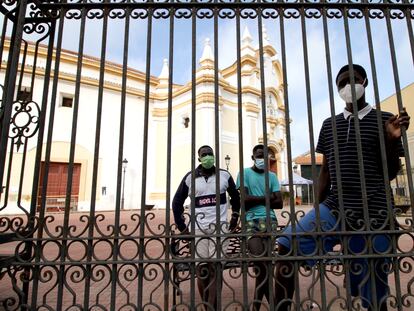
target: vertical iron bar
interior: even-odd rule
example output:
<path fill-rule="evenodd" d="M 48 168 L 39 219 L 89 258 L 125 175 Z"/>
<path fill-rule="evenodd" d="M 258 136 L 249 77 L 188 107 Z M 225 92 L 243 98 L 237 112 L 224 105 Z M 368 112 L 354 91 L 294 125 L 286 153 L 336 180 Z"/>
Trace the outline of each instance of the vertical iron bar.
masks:
<path fill-rule="evenodd" d="M 22 159 L 21 164 L 21 170 L 20 174 L 18 190 L 17 201 L 17 205 L 28 217 L 29 213 L 21 206 L 21 200 L 23 184 L 24 176 L 24 168 L 26 164 L 26 159 L 27 153 L 26 155 L 27 150 L 27 146 L 28 138 L 26 137 L 24 142 L 23 145 L 24 146 Z"/>
<path fill-rule="evenodd" d="M 55 31 L 55 22 L 53 21 L 50 26 L 49 41 L 48 45 L 47 58 L 45 70 L 45 76 L 44 80 L 42 97 L 41 112 L 39 118 L 39 124 L 37 144 L 33 178 L 31 198 L 31 205 L 30 214 L 29 229 L 33 228 L 36 210 L 39 179 L 41 162 L 41 158 L 43 142 L 45 123 L 47 108 L 48 97 L 51 68 L 53 53 L 53 46 Z M 27 242 L 26 246 L 26 250 L 30 253 L 32 248 L 32 244 Z M 36 79 L 35 78 L 35 67 L 33 70 L 32 80 Z M 28 293 L 29 288 L 27 283 L 24 292 Z M 24 75 L 24 70 L 22 70 L 21 74 Z M 34 84 L 32 83 L 32 89 Z M 28 297 L 26 297 L 27 302 Z M 30 90 L 33 92 L 33 89 Z M 36 63 L 34 60 L 34 64 Z"/>
<path fill-rule="evenodd" d="M 386 152 L 385 139 L 384 133 L 380 99 L 379 94 L 378 87 L 377 72 L 375 62 L 374 47 L 373 47 L 371 27 L 369 13 L 369 9 L 365 9 L 364 14 L 367 34 L 367 38 L 370 58 L 371 67 L 373 79 L 373 84 L 376 108 L 378 128 L 379 132 L 381 157 L 383 166 L 383 173 L 386 196 L 388 211 L 388 219 L 391 230 L 395 230 L 394 215 L 392 204 L 392 198 L 389 175 L 388 172 L 388 165 Z M 400 311 L 402 307 L 400 285 L 400 278 L 398 266 L 398 260 L 395 256 L 391 258 L 393 263 L 392 265 L 394 272 L 394 276 L 397 289 L 396 291 L 397 305 Z M 397 253 L 397 245 L 396 234 L 391 234 L 392 251 L 393 255 Z"/>
<path fill-rule="evenodd" d="M 271 258 L 273 247 L 271 242 L 272 240 L 271 236 L 272 232 L 270 217 L 270 193 L 269 176 L 268 147 L 267 132 L 266 99 L 264 56 L 263 39 L 262 10 L 258 9 L 257 11 L 258 15 L 258 28 L 259 50 L 259 58 L 260 80 L 262 122 L 263 134 L 264 154 L 265 170 L 264 174 L 265 182 L 265 195 L 266 217 L 267 249 L 267 257 Z M 273 310 L 274 306 L 273 280 L 272 263 L 271 261 L 267 263 L 268 273 L 267 271 L 268 278 L 267 280 L 269 289 L 270 303 L 270 309 Z"/>
<path fill-rule="evenodd" d="M 170 240 L 169 236 L 171 235 L 170 219 L 171 215 L 170 211 L 171 193 L 171 168 L 172 132 L 172 107 L 173 85 L 173 77 L 174 69 L 173 71 L 174 51 L 174 25 L 175 9 L 170 7 L 169 51 L 169 63 L 168 90 L 168 100 L 167 123 L 167 154 L 166 187 L 166 227 L 165 232 L 166 236 L 165 255 L 166 262 L 165 266 L 164 287 L 164 310 L 168 310 L 169 306 L 169 285 L 170 253 Z"/>
<path fill-rule="evenodd" d="M 52 89 L 50 106 L 48 130 L 47 137 L 45 155 L 45 164 L 43 174 L 42 185 L 41 202 L 39 214 L 39 227 L 37 231 L 37 236 L 38 240 L 35 247 L 35 263 L 39 263 L 42 249 L 42 242 L 41 240 L 43 236 L 45 211 L 47 190 L 49 167 L 53 133 L 55 111 L 56 105 L 57 89 L 58 85 L 61 51 L 63 32 L 65 11 L 62 11 L 62 17 L 59 22 L 58 36 L 57 45 L 55 49 L 55 64 Z M 32 310 L 35 310 L 37 299 L 40 266 L 35 265 L 33 274 L 34 274 L 32 289 Z M 53 42 L 48 44 L 53 44 Z"/>
<path fill-rule="evenodd" d="M 411 214 L 414 215 L 414 192 L 413 169 L 414 169 L 411 164 L 411 160 L 409 156 L 405 156 L 406 162 L 406 170 L 408 182 L 410 196 L 411 210 Z M 413 65 L 414 63 L 414 35 L 412 23 L 412 18 L 411 14 L 412 9 L 408 8 L 407 8 L 405 12 L 407 25 L 408 34 L 411 50 L 411 54 Z M 405 145 L 403 149 L 408 150 L 406 147 Z M 408 163 L 407 161 L 408 158 Z"/>
<path fill-rule="evenodd" d="M 106 53 L 107 38 L 108 20 L 108 16 L 104 10 L 104 15 L 102 29 L 101 52 L 100 61 L 97 109 L 96 116 L 95 136 L 94 153 L 91 190 L 91 202 L 89 214 L 88 229 L 88 235 L 87 256 L 86 260 L 87 264 L 85 268 L 86 272 L 84 291 L 84 310 L 88 310 L 90 302 L 90 290 L 92 274 L 92 267 L 90 263 L 92 261 L 93 255 L 95 217 L 96 201 L 97 194 L 98 172 L 101 131 L 102 113 L 102 107 L 104 84 Z M 128 21 L 128 16 L 126 16 L 126 21 Z"/>
<path fill-rule="evenodd" d="M 327 17 L 327 10 L 326 8 L 322 10 L 325 52 L 326 54 L 327 74 L 331 119 L 331 123 L 334 141 L 338 142 L 338 133 L 337 135 L 336 121 L 335 104 L 333 88 L 331 58 Z M 338 143 L 335 143 L 334 144 L 335 172 L 337 181 L 339 208 L 339 216 L 340 230 L 344 232 L 346 229 L 346 222 L 343 198 L 342 179 L 340 167 L 339 148 Z M 345 268 L 344 273 L 345 273 L 346 299 L 347 310 L 351 308 L 351 303 L 349 269 Z M 341 236 L 342 243 L 342 249 L 343 255 L 348 255 L 348 248 L 343 246 L 348 244 L 348 236 Z M 349 261 L 345 259 L 344 266 L 349 267 Z"/>
<path fill-rule="evenodd" d="M 221 239 L 222 231 L 220 217 L 221 213 L 220 208 L 220 137 L 220 114 L 219 107 L 220 109 L 219 98 L 219 68 L 218 63 L 219 59 L 218 54 L 218 19 L 219 9 L 215 8 L 213 11 L 214 15 L 214 102 L 215 130 L 215 153 L 216 157 L 215 160 L 216 164 L 215 171 L 216 179 L 215 183 L 216 189 L 216 230 L 215 234 L 217 234 L 216 239 L 216 247 L 217 261 L 215 269 L 216 276 L 217 306 L 211 306 L 221 311 L 221 282 L 222 278 L 221 271 L 221 256 L 222 246 Z"/>
<path fill-rule="evenodd" d="M 26 166 L 27 148 L 28 138 L 25 138 L 25 141 L 23 145 L 23 154 L 21 164 L 21 169 L 20 174 L 18 192 L 17 201 L 17 205 L 28 217 L 28 213 L 21 204 L 21 200 L 23 184 L 24 176 L 25 176 L 24 172 L 25 164 Z"/>
<path fill-rule="evenodd" d="M 65 261 L 67 252 L 67 239 L 69 232 L 70 205 L 71 199 L 72 185 L 74 162 L 76 141 L 77 129 L 77 123 L 79 108 L 79 101 L 81 82 L 82 65 L 84 44 L 84 39 L 86 19 L 87 11 L 82 10 L 81 14 L 82 14 L 81 20 L 77 67 L 74 102 L 73 109 L 72 125 L 71 134 L 71 143 L 69 155 L 68 172 L 68 176 L 66 188 L 66 192 L 64 216 L 62 234 L 62 243 L 60 260 L 61 264 Z M 59 268 L 59 280 L 57 300 L 57 309 L 58 311 L 62 310 L 63 296 L 63 288 L 64 284 L 63 280 L 65 275 L 65 265 L 61 265 Z"/>
<path fill-rule="evenodd" d="M 343 14 L 345 35 L 347 51 L 348 62 L 350 66 L 350 78 L 352 92 L 353 106 L 353 111 L 355 126 L 355 132 L 360 134 L 360 127 L 358 115 L 358 109 L 355 92 L 355 87 L 354 70 L 352 64 L 353 64 L 351 43 L 349 26 L 348 21 L 348 13 L 347 9 L 342 9 Z M 368 207 L 368 203 L 365 178 L 364 167 L 362 152 L 362 148 L 361 137 L 358 135 L 356 135 L 357 149 L 358 158 L 362 192 L 363 206 L 364 214 L 365 230 L 370 230 L 369 222 Z"/>
<path fill-rule="evenodd" d="M 33 97 L 34 86 L 35 80 L 37 63 L 38 53 L 40 41 L 41 39 L 35 43 L 35 50 L 34 55 L 32 72 L 30 90 L 30 99 L 34 98 Z M 52 44 L 53 46 L 53 41 Z"/>
<path fill-rule="evenodd" d="M 22 85 L 25 71 L 26 60 L 27 54 L 28 44 L 23 38 L 22 40 L 24 44 L 22 59 L 22 61 L 19 78 L 17 93 L 22 89 Z M 32 89 L 31 92 L 33 91 Z"/>
<path fill-rule="evenodd" d="M 21 172 L 19 184 L 19 191 L 18 195 L 17 206 L 23 210 L 27 217 L 28 213 L 21 205 L 21 196 L 23 184 L 24 174 L 24 170 L 26 163 L 27 150 L 28 138 L 25 138 L 23 154 L 21 165 Z M 29 280 L 25 278 L 23 280 L 23 297 L 22 302 L 27 303 L 29 299 Z M 25 249 L 28 254 L 32 253 L 33 244 L 29 242 L 25 244 Z M 26 276 L 30 274 L 30 272 L 34 270 L 34 267 L 25 267 L 24 272 Z M 32 232 L 33 224 L 34 220 L 29 219 L 28 225 L 30 232 Z M 12 167 L 10 161 L 10 168 Z M 7 176 L 10 178 L 10 175 Z"/>
<path fill-rule="evenodd" d="M 126 168 L 123 159 L 122 164 L 122 189 L 121 200 L 121 204 L 120 209 L 123 210 L 124 210 L 125 196 L 124 198 L 125 190 L 125 184 Z"/>
<path fill-rule="evenodd" d="M 0 211 L 4 210 L 7 207 L 8 203 L 8 199 L 10 187 L 10 183 L 13 160 L 14 148 L 11 148 L 10 152 L 9 153 L 8 166 L 6 178 L 5 192 L 4 197 L 4 202 L 0 209 Z M 14 138 L 12 138 L 11 141 L 11 146 L 15 145 L 14 144 Z"/>
<path fill-rule="evenodd" d="M 3 25 L 2 30 L 1 38 L 0 39 L 0 71 L 2 67 L 3 54 L 4 48 L 4 46 L 5 38 L 7 29 L 7 25 L 8 19 L 6 15 L 4 15 Z M 11 46 L 11 41 L 10 44 Z"/>
<path fill-rule="evenodd" d="M 16 23 L 13 28 L 12 36 L 10 43 L 8 59 L 4 85 L 5 85 L 2 101 L 4 108 L 0 136 L 0 188 L 1 190 L 4 176 L 4 168 L 7 155 L 8 136 L 10 125 L 9 121 L 11 117 L 16 78 L 18 69 L 18 65 L 20 54 L 20 50 L 23 32 L 23 28 L 25 20 L 25 15 L 27 3 L 27 0 L 23 0 L 18 3 L 18 7 L 16 17 Z"/>
<path fill-rule="evenodd" d="M 148 18 L 147 35 L 146 68 L 145 93 L 145 101 L 144 124 L 143 154 L 142 171 L 142 181 L 141 204 L 140 231 L 140 236 L 139 267 L 138 295 L 138 310 L 143 310 L 143 279 L 145 274 L 143 262 L 144 258 L 144 249 L 145 241 L 144 237 L 145 231 L 145 214 L 146 192 L 147 163 L 148 153 L 148 134 L 150 93 L 151 63 L 152 34 L 152 22 L 153 10 L 148 8 Z"/>
<path fill-rule="evenodd" d="M 116 290 L 118 281 L 118 266 L 116 261 L 118 261 L 119 247 L 120 216 L 121 211 L 120 207 L 121 187 L 121 183 L 123 163 L 124 153 L 123 155 L 124 147 L 125 115 L 126 98 L 128 53 L 130 13 L 127 9 L 126 14 L 126 18 L 124 38 L 122 74 L 121 101 L 119 122 L 119 144 L 118 148 L 117 171 L 116 205 L 115 208 L 114 236 L 113 255 L 113 262 L 111 272 L 111 310 L 115 310 L 116 306 Z"/>
<path fill-rule="evenodd" d="M 195 212 L 195 169 L 196 161 L 195 163 L 196 151 L 196 65 L 196 48 L 197 20 L 197 10 L 194 6 L 192 9 L 192 39 L 191 37 L 192 45 L 192 68 L 191 97 L 191 112 L 192 116 L 191 139 L 191 192 L 190 196 L 191 200 L 190 222 L 191 236 L 194 240 L 195 236 L 196 215 Z M 190 303 L 190 311 L 196 310 L 195 305 L 195 265 L 194 261 L 195 257 L 195 243 L 191 243 L 190 247 L 191 259 L 190 270 L 191 274 L 190 283 L 190 294 L 191 298 Z"/>
<path fill-rule="evenodd" d="M 398 112 L 402 111 L 403 105 L 402 100 L 401 91 L 397 61 L 395 50 L 394 40 L 392 27 L 390 17 L 390 10 L 388 9 L 384 12 L 386 19 L 386 23 L 390 50 L 396 94 L 398 108 Z M 411 172 L 411 162 L 409 154 L 409 147 L 407 137 L 406 129 L 402 126 L 401 130 L 405 159 L 407 170 L 407 175 L 409 187 L 410 194 L 411 206 L 412 212 L 414 209 L 414 201 L 413 180 Z M 395 281 L 398 309 L 402 311 L 401 286 L 400 277 L 399 273 L 399 269 L 395 269 Z M 393 233 L 393 253 L 396 254 L 396 250 L 394 247 L 397 242 Z M 392 257 L 393 263 L 398 263 L 397 257 Z M 390 222 L 394 225 L 392 219 Z"/>
<path fill-rule="evenodd" d="M 292 243 L 293 249 L 290 250 L 290 254 L 296 257 L 298 248 L 298 242 L 295 234 L 296 232 L 295 206 L 294 198 L 293 193 L 293 187 L 292 180 L 293 182 L 292 165 L 292 148 L 291 144 L 290 123 L 289 100 L 288 94 L 286 49 L 285 39 L 284 16 L 284 8 L 279 8 L 280 24 L 281 48 L 283 80 L 284 101 L 285 105 L 285 114 L 286 136 L 287 147 L 288 169 L 288 173 L 290 196 L 290 217 L 292 229 Z M 293 261 L 295 280 L 295 284 L 299 284 L 298 272 L 299 266 L 298 261 Z M 300 295 L 299 286 L 297 286 L 295 292 L 296 310 L 299 311 L 300 309 L 300 304 L 298 303 L 300 300 Z"/>
<path fill-rule="evenodd" d="M 240 220 L 242 230 L 241 253 L 243 259 L 245 259 L 247 258 L 247 245 L 245 221 L 245 203 L 244 174 L 243 139 L 243 108 L 242 97 L 241 58 L 241 45 L 240 16 L 241 11 L 237 8 L 236 13 L 236 32 L 237 54 L 237 90 L 238 112 L 238 125 L 239 159 L 239 180 L 241 201 Z M 243 305 L 243 311 L 248 311 L 248 282 L 247 278 L 248 270 L 248 263 L 244 260 L 242 262 Z"/>
<path fill-rule="evenodd" d="M 364 13 L 366 27 L 367 33 L 367 37 L 370 59 L 371 68 L 373 77 L 373 85 L 376 108 L 377 112 L 377 116 L 378 128 L 380 136 L 380 143 L 381 157 L 383 165 L 384 183 L 386 186 L 386 197 L 388 206 L 390 226 L 391 230 L 395 230 L 395 225 L 393 219 L 393 215 L 391 197 L 391 190 L 389 181 L 388 166 L 384 134 L 384 130 L 382 126 L 381 105 L 379 93 L 379 88 L 378 83 L 376 66 L 375 61 L 374 47 L 373 45 L 371 27 L 369 13 L 369 9 L 366 9 Z"/>
<path fill-rule="evenodd" d="M 31 203 L 29 228 L 32 229 L 34 225 L 33 221 L 35 217 L 37 202 L 38 186 L 39 182 L 42 150 L 44 133 L 48 99 L 49 89 L 49 85 L 53 55 L 53 45 L 55 33 L 55 21 L 52 21 L 50 25 L 49 42 L 48 41 L 47 59 L 45 69 L 45 75 L 43 87 L 42 96 L 41 112 L 39 118 L 39 124 L 37 144 L 33 178 L 31 198 Z M 28 242 L 26 248 L 31 254 L 32 243 Z M 23 292 L 28 293 L 29 289 L 28 283 Z M 33 73 L 32 79 L 35 80 L 35 76 Z"/>
<path fill-rule="evenodd" d="M 4 45 L 7 28 L 7 23 L 8 19 L 6 15 L 4 17 L 3 23 L 2 32 L 0 40 L 0 71 L 1 73 L 3 57 L 3 52 L 5 48 L 5 45 Z M 4 101 L 1 101 L 0 106 L 0 138 L 1 136 L 1 130 L 2 132 L 1 126 L 3 118 Z M 3 100 L 4 93 L 3 95 L 4 91 L 5 81 L 3 80 L 4 81 L 0 81 L 0 85 L 2 86 L 2 92 L 1 96 Z M 3 190 L 2 184 L 2 180 L 0 180 L 0 202 Z M 9 41 L 9 52 L 11 48 L 11 41 Z M 5 75 L 4 80 L 6 77 Z"/>
<path fill-rule="evenodd" d="M 342 10 L 343 14 L 345 35 L 349 67 L 352 97 L 353 115 L 354 117 L 355 133 L 360 133 L 360 125 L 358 115 L 358 109 L 355 88 L 355 81 L 352 56 L 352 51 L 348 19 L 348 11 L 346 8 Z M 356 135 L 357 150 L 357 154 L 359 166 L 359 172 L 361 185 L 363 204 L 364 223 L 365 225 L 361 230 L 369 233 L 372 229 L 370 222 L 368 211 L 368 202 L 366 185 L 365 172 L 362 151 L 362 144 L 360 135 Z M 370 278 L 371 284 L 371 289 L 374 305 L 374 310 L 378 309 L 376 290 L 376 286 L 374 278 Z M 372 235 L 365 235 L 367 243 L 368 254 L 372 254 Z M 369 275 L 373 275 L 374 269 L 372 260 L 368 258 L 369 264 Z"/>
<path fill-rule="evenodd" d="M 263 138 L 265 162 L 265 180 L 266 202 L 266 215 L 267 229 L 271 228 L 270 227 L 270 207 L 269 186 L 269 173 L 268 156 L 268 152 L 267 127 L 266 104 L 265 74 L 264 69 L 264 56 L 263 58 L 264 51 L 263 47 L 262 16 L 261 17 L 262 12 L 260 9 L 258 12 L 258 27 L 259 49 L 260 85 L 261 96 L 260 101 L 261 101 L 262 117 Z"/>
<path fill-rule="evenodd" d="M 387 30 L 392 64 L 393 72 L 397 103 L 399 112 L 402 111 L 403 103 L 401 93 L 401 88 L 399 80 L 399 75 L 397 63 L 397 59 L 395 51 L 395 47 L 391 23 L 390 18 L 390 9 L 386 9 L 384 13 L 386 18 Z M 404 149 L 406 166 L 408 183 L 412 187 L 409 187 L 410 195 L 411 209 L 414 214 L 414 190 L 412 186 L 413 184 L 413 177 L 411 171 L 411 162 L 409 154 L 409 148 L 406 130 L 404 127 L 401 128 L 403 145 Z M 413 47 L 412 26 L 407 28 L 411 33 L 408 34 L 411 35 L 410 41 L 411 47 Z M 414 60 L 414 54 L 413 56 L 413 62 Z"/>
<path fill-rule="evenodd" d="M 304 58 L 305 87 L 306 93 L 307 111 L 308 119 L 309 137 L 310 147 L 312 179 L 314 185 L 318 185 L 317 179 L 314 135 L 313 126 L 312 103 L 310 80 L 308 51 L 306 23 L 306 13 L 305 8 L 301 8 L 301 19 L 302 41 L 303 54 Z M 322 304 L 322 310 L 326 309 L 326 299 L 325 292 L 326 294 L 325 277 L 325 264 L 320 260 L 317 264 L 318 265 L 320 280 Z M 317 233 L 321 231 L 321 225 L 319 205 L 319 199 L 317 196 L 317 187 L 313 186 L 314 207 L 316 216 L 315 231 Z M 316 235 L 316 245 L 319 255 L 323 255 L 324 251 L 323 250 L 324 246 L 321 239 L 321 235 Z"/>
<path fill-rule="evenodd" d="M 411 8 L 407 8 L 405 11 L 405 17 L 407 24 L 407 28 L 408 34 L 411 50 L 411 55 L 413 63 L 414 63 L 414 35 L 412 23 L 412 18 L 411 14 L 412 9 Z M 406 0 L 404 1 L 409 1 L 407 0 Z"/>

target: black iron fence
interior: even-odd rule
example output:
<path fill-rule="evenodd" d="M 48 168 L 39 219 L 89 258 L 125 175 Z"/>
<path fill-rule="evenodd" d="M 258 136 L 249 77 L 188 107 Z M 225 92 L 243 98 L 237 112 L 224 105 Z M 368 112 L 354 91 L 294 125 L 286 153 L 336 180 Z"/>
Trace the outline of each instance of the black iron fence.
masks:
<path fill-rule="evenodd" d="M 404 106 L 413 115 L 414 6 L 412 1 L 101 1 L 12 1 L 1 1 L 0 82 L 2 87 L 0 153 L 0 179 L 2 183 L 0 215 L 0 302 L 5 310 L 250 310 L 262 303 L 262 310 L 411 310 L 413 302 L 413 220 L 414 198 L 411 162 L 414 145 L 412 128 L 401 128 L 401 147 L 391 136 L 382 110 L 401 115 Z M 189 197 L 200 196 L 197 147 L 209 144 L 215 152 L 214 194 L 210 194 L 216 212 L 207 229 L 198 229 L 208 216 L 193 199 L 183 214 L 188 230 L 181 235 L 173 219 L 172 201 L 175 191 L 186 172 L 191 171 L 186 183 Z M 357 111 L 360 104 L 357 84 L 367 85 L 364 98 L 376 108 L 363 116 L 352 113 L 343 136 L 343 102 L 337 96 L 336 73 L 343 64 L 363 64 L 369 78 L 360 82 L 356 67 L 349 68 L 352 104 L 347 105 Z M 264 219 L 252 227 L 249 214 L 251 190 L 244 168 L 251 166 L 251 148 L 258 143 L 264 144 Z M 225 205 L 220 197 L 228 174 L 218 170 L 226 166 L 235 179 L 239 175 L 241 206 L 237 230 L 230 232 L 220 216 Z M 295 156 L 306 151 L 310 158 L 313 207 L 297 206 L 293 169 Z M 283 189 L 290 204 L 274 211 L 279 225 L 273 225 L 274 186 L 269 169 L 291 182 Z M 403 160 L 404 192 L 395 202 L 389 180 L 396 178 L 394 160 Z M 63 188 L 65 194 L 60 213 L 47 211 L 47 198 L 60 196 Z M 330 221 L 318 201 L 325 198 L 320 188 L 330 191 Z M 327 184 L 321 184 L 316 167 L 325 163 L 331 177 Z M 204 258 L 199 251 L 207 243 L 213 254 Z M 305 213 L 314 211 L 314 218 L 303 223 Z M 324 153 L 327 162 L 319 163 L 317 151 Z M 332 117 L 321 127 L 326 136 L 318 135 L 323 120 Z M 72 207 L 72 198 L 77 196 L 77 212 Z M 356 163 L 354 172 L 347 170 L 349 163 Z M 365 128 L 371 119 L 375 127 Z M 402 212 L 397 202 L 404 201 Z M 279 237 L 288 237 L 285 245 Z"/>

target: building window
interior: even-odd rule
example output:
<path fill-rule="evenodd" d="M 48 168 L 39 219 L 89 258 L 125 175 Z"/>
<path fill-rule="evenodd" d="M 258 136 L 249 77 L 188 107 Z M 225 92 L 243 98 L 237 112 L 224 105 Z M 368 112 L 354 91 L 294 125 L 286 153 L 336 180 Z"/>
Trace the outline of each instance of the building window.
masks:
<path fill-rule="evenodd" d="M 21 87 L 17 92 L 17 100 L 24 101 L 30 101 L 31 99 L 31 88 L 29 87 Z"/>
<path fill-rule="evenodd" d="M 64 107 L 66 107 L 71 108 L 73 105 L 73 97 L 67 96 L 63 96 L 62 98 L 62 102 L 61 106 Z"/>
<path fill-rule="evenodd" d="M 397 187 L 396 189 L 395 187 L 395 194 L 401 196 L 405 196 L 405 188 L 401 187 Z"/>
<path fill-rule="evenodd" d="M 274 106 L 272 100 L 272 96 L 269 94 L 268 96 L 266 106 L 267 104 L 267 111 L 266 111 L 268 116 L 276 117 L 276 112 L 274 108 Z"/>

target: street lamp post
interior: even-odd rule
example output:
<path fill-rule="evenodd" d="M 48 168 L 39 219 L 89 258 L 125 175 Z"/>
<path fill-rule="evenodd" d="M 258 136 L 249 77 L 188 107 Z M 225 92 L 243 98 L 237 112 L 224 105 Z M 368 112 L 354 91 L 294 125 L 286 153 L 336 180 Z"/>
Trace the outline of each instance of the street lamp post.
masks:
<path fill-rule="evenodd" d="M 125 182 L 126 169 L 127 167 L 128 161 L 125 157 L 124 160 L 122 162 L 123 174 L 122 191 L 121 206 L 121 210 L 125 209 L 124 208 L 124 198 Z"/>
<path fill-rule="evenodd" d="M 225 159 L 225 163 L 227 168 L 227 170 L 229 170 L 229 166 L 230 162 L 231 159 L 229 155 L 226 155 Z"/>

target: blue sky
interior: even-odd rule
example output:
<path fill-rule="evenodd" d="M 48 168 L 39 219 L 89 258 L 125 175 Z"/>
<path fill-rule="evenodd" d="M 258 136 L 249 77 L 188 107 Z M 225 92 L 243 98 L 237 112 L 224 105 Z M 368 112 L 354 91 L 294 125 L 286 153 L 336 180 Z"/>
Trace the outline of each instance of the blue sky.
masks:
<path fill-rule="evenodd" d="M 308 112 L 306 97 L 303 57 L 301 19 L 285 19 L 287 67 L 287 78 L 291 119 L 292 155 L 296 156 L 310 149 L 309 141 Z M 309 64 L 312 115 L 314 126 L 313 130 L 316 144 L 320 127 L 324 119 L 330 116 L 325 50 L 322 23 L 322 19 L 308 19 L 306 23 Z M 395 89 L 386 24 L 385 20 L 371 20 L 372 34 L 377 70 L 380 98 L 384 99 L 395 93 Z M 183 19 L 175 19 L 174 64 L 174 82 L 182 84 L 191 80 L 191 20 Z M 414 81 L 413 74 L 413 59 L 405 20 L 395 20 L 392 24 L 401 87 L 406 86 Z M 370 84 L 367 89 L 367 102 L 374 103 L 374 97 L 369 54 L 364 20 L 349 19 L 353 62 L 363 65 L 367 70 Z M 146 62 L 146 48 L 147 20 L 131 20 L 128 66 L 144 71 Z M 153 21 L 151 67 L 151 74 L 158 76 L 162 67 L 162 59 L 168 58 L 169 46 L 169 20 L 157 19 Z M 219 67 L 224 68 L 236 60 L 236 21 L 232 19 L 221 19 L 219 23 Z M 339 68 L 347 62 L 347 58 L 343 19 L 328 21 L 331 60 L 334 79 Z M 124 20 L 109 20 L 108 32 L 107 60 L 122 63 L 123 50 Z M 100 48 L 102 29 L 102 20 L 87 20 L 85 36 L 85 54 L 100 57 Z M 204 41 L 208 36 L 213 44 L 213 19 L 197 20 L 197 60 L 201 57 Z M 78 44 L 80 21 L 66 20 L 64 32 L 64 48 L 75 51 L 78 49 Z M 280 45 L 279 19 L 263 20 L 266 27 L 270 41 L 279 54 L 281 50 Z M 254 39 L 253 44 L 257 44 L 258 31 L 256 19 L 242 20 L 242 31 L 247 25 Z M 342 112 L 343 103 L 334 89 L 336 113 Z M 408 105 L 413 103 L 403 103 Z"/>

